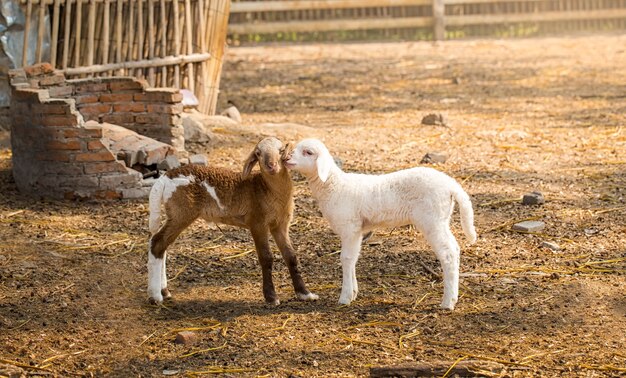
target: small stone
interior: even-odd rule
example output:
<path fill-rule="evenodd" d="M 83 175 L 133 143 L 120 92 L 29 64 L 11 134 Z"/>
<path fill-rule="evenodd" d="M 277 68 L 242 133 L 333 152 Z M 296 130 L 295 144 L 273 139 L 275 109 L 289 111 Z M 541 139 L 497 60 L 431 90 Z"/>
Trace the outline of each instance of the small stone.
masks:
<path fill-rule="evenodd" d="M 557 272 L 553 272 L 550 276 L 551 279 L 559 279 L 560 277 L 560 276 Z"/>
<path fill-rule="evenodd" d="M 315 360 L 313 360 L 312 364 L 314 367 L 318 367 L 319 365 L 319 363 Z"/>
<path fill-rule="evenodd" d="M 525 221 L 514 224 L 511 228 L 516 231 L 529 232 L 538 232 L 544 229 L 545 227 L 545 223 L 540 221 Z"/>
<path fill-rule="evenodd" d="M 189 158 L 189 164 L 194 164 L 199 165 L 208 166 L 208 159 L 206 155 L 200 154 L 194 154 L 196 155 L 191 155 Z"/>
<path fill-rule="evenodd" d="M 188 345 L 192 345 L 196 343 L 198 338 L 197 337 L 196 333 L 189 331 L 182 331 L 178 333 L 177 333 L 176 337 L 174 341 L 177 344 Z"/>
<path fill-rule="evenodd" d="M 175 155 L 168 155 L 166 158 L 157 164 L 157 168 L 160 170 L 171 170 L 177 168 L 181 165 L 178 159 Z"/>
<path fill-rule="evenodd" d="M 162 374 L 165 376 L 171 376 L 179 374 L 180 370 L 166 369 L 162 371 Z"/>
<path fill-rule="evenodd" d="M 542 193 L 541 192 L 533 191 L 533 192 L 525 194 L 524 195 L 522 200 L 522 204 L 525 205 L 537 205 L 545 203 L 545 199 Z"/>
<path fill-rule="evenodd" d="M 452 83 L 458 85 L 459 85 L 463 82 L 462 81 L 459 77 L 455 77 L 452 79 Z"/>
<path fill-rule="evenodd" d="M 547 248 L 553 251 L 558 251 L 562 248 L 557 244 L 552 242 L 547 241 L 543 241 L 541 244 L 542 247 Z"/>
<path fill-rule="evenodd" d="M 426 154 L 425 154 L 421 161 L 421 164 L 433 164 L 437 163 L 441 164 L 446 162 L 448 157 L 446 153 L 440 153 L 430 152 Z"/>
<path fill-rule="evenodd" d="M 422 124 L 427 125 L 445 126 L 446 125 L 446 121 L 443 115 L 441 114 L 436 114 L 432 113 L 423 117 L 421 121 Z"/>
<path fill-rule="evenodd" d="M 238 123 L 242 123 L 242 117 L 238 109 L 234 106 L 230 106 L 222 112 L 222 114 L 235 121 Z"/>

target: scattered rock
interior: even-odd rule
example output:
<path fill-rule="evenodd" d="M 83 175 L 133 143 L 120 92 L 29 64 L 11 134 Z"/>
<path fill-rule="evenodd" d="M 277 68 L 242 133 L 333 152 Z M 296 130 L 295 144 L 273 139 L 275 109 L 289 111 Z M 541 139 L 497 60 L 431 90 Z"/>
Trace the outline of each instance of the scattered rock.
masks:
<path fill-rule="evenodd" d="M 230 106 L 222 112 L 222 116 L 223 115 L 237 122 L 237 123 L 241 123 L 242 121 L 242 117 L 238 109 L 234 106 Z"/>
<path fill-rule="evenodd" d="M 191 345 L 195 344 L 198 340 L 197 334 L 191 331 L 182 331 L 178 333 L 177 333 L 176 337 L 174 341 L 177 344 L 187 345 Z"/>
<path fill-rule="evenodd" d="M 462 81 L 459 77 L 455 77 L 452 79 L 452 83 L 456 85 L 460 85 L 462 82 Z"/>
<path fill-rule="evenodd" d="M 545 199 L 542 193 L 537 191 L 533 191 L 533 192 L 525 194 L 524 195 L 522 200 L 522 204 L 525 205 L 539 205 L 545 203 Z"/>
<path fill-rule="evenodd" d="M 430 152 L 426 154 L 425 154 L 421 161 L 421 164 L 432 164 L 439 163 L 441 164 L 446 162 L 448 157 L 446 153 L 440 153 Z"/>
<path fill-rule="evenodd" d="M 511 228 L 516 231 L 529 232 L 538 232 L 544 229 L 545 227 L 545 223 L 540 221 L 525 221 L 514 224 Z"/>
<path fill-rule="evenodd" d="M 183 107 L 187 108 L 192 107 L 196 107 L 200 104 L 197 98 L 194 93 L 187 89 L 181 89 L 180 92 L 183 96 L 183 100 L 182 101 Z"/>
<path fill-rule="evenodd" d="M 160 170 L 171 170 L 176 168 L 180 166 L 181 165 L 178 159 L 175 155 L 170 155 L 165 158 L 165 159 L 158 163 L 157 168 Z"/>
<path fill-rule="evenodd" d="M 189 164 L 195 164 L 199 165 L 208 166 L 208 158 L 203 154 L 194 154 L 196 155 L 191 155 L 189 158 Z"/>
<path fill-rule="evenodd" d="M 132 167 L 138 164 L 149 166 L 149 165 L 156 164 L 175 152 L 173 147 L 169 145 L 139 134 L 133 131 L 120 126 L 106 123 L 98 124 L 94 124 L 102 126 L 103 134 L 103 141 L 112 152 L 119 158 L 124 159 L 127 167 Z M 90 121 L 85 124 L 89 125 L 95 121 Z"/>
<path fill-rule="evenodd" d="M 446 126 L 447 126 L 446 120 L 442 114 L 436 114 L 432 113 L 427 115 L 422 118 L 421 123 L 425 125 Z"/>
<path fill-rule="evenodd" d="M 541 244 L 542 247 L 550 249 L 553 251 L 558 251 L 562 248 L 557 244 L 552 242 L 547 241 L 543 241 Z"/>
<path fill-rule="evenodd" d="M 184 112 L 181 116 L 183 120 L 184 135 L 185 141 L 203 143 L 212 141 L 215 137 L 212 128 L 227 128 L 236 126 L 239 124 L 232 119 L 225 116 L 210 116 L 194 110 Z"/>
<path fill-rule="evenodd" d="M 180 371 L 178 370 L 168 369 L 164 369 L 162 372 L 163 375 L 166 376 L 171 376 L 179 374 Z"/>

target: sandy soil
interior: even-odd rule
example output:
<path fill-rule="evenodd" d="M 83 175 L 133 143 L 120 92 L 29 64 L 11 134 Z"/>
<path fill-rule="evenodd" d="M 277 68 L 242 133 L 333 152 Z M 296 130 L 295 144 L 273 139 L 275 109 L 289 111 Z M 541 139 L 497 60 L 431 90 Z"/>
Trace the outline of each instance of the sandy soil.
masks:
<path fill-rule="evenodd" d="M 213 130 L 221 142 L 210 151 L 210 163 L 238 169 L 260 135 L 276 135 L 291 142 L 307 136 L 321 137 L 349 171 L 380 173 L 417 165 L 426 152 L 447 152 L 449 161 L 436 167 L 461 181 L 474 202 L 479 241 L 468 247 L 455 214 L 452 226 L 462 248 L 462 296 L 454 312 L 439 310 L 443 284 L 424 267 L 439 273 L 438 262 L 421 237 L 409 228 L 379 231 L 363 249 L 357 269 L 361 292 L 352 306 L 337 305 L 340 288 L 339 243 L 321 216 L 303 180 L 296 181 L 296 208 L 292 232 L 306 282 L 321 298 L 314 304 L 295 300 L 286 269 L 276 253 L 275 280 L 282 303 L 276 308 L 262 303 L 260 272 L 249 234 L 242 230 L 196 223 L 171 247 L 168 268 L 174 301 L 161 308 L 146 302 L 147 201 L 93 202 L 64 202 L 32 199 L 19 194 L 11 177 L 10 150 L 0 151 L 0 375 L 17 374 L 72 376 L 189 376 L 218 373 L 234 376 L 300 377 L 367 376 L 370 367 L 427 362 L 449 366 L 460 359 L 497 363 L 503 376 L 621 376 L 626 372 L 626 34 L 519 40 L 491 40 L 403 43 L 250 47 L 229 49 L 222 85 L 222 105 L 231 100 L 243 114 L 245 124 L 238 128 Z M 546 222 L 546 229 L 537 235 L 512 232 L 511 223 L 530 218 Z M 200 341 L 191 347 L 173 344 L 173 338 L 180 329 L 194 329 Z M 523 206 L 519 201 L 523 193 L 540 190 L 548 200 L 543 206 Z M 420 125 L 423 115 L 439 112 L 446 117 L 448 127 Z M 545 241 L 559 244 L 557 252 L 541 245 Z M 195 152 L 207 147 L 191 146 Z"/>

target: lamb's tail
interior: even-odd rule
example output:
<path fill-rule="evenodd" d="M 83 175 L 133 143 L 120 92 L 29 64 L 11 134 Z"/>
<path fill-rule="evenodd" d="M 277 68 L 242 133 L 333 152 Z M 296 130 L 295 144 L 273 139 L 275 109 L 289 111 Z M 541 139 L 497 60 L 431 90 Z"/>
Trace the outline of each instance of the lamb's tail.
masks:
<path fill-rule="evenodd" d="M 464 191 L 459 184 L 452 194 L 459 206 L 461 218 L 461 222 L 462 228 L 464 232 L 470 243 L 474 243 L 476 241 L 477 237 L 476 231 L 474 225 L 474 214 L 471 201 L 468 194 Z"/>
<path fill-rule="evenodd" d="M 165 176 L 163 176 L 154 183 L 149 195 L 149 229 L 152 236 L 158 231 L 160 225 L 161 211 L 161 205 L 163 201 L 163 195 L 166 184 Z"/>

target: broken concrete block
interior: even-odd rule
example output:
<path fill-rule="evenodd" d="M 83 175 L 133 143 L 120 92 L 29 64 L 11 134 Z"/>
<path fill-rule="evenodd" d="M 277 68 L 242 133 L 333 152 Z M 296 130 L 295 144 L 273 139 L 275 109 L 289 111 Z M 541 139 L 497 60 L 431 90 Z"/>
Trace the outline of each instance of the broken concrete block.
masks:
<path fill-rule="evenodd" d="M 157 179 L 154 177 L 149 177 L 151 178 L 147 178 L 143 179 L 141 183 L 142 187 L 149 187 L 151 188 L 153 186 Z"/>
<path fill-rule="evenodd" d="M 193 164 L 207 166 L 208 164 L 208 157 L 207 159 L 206 155 L 200 154 L 194 154 L 196 155 L 191 155 L 189 158 L 189 164 Z"/>
<path fill-rule="evenodd" d="M 222 112 L 222 116 L 223 115 L 237 122 L 237 123 L 241 123 L 242 122 L 242 118 L 240 113 L 236 107 L 234 106 L 230 106 Z"/>
<path fill-rule="evenodd" d="M 176 168 L 180 166 L 181 165 L 177 157 L 173 155 L 170 155 L 156 165 L 159 170 L 171 170 Z"/>
<path fill-rule="evenodd" d="M 237 122 L 225 116 L 210 116 L 194 110 L 190 112 L 186 112 L 181 115 L 183 120 L 184 135 L 185 141 L 203 143 L 210 142 L 214 139 L 213 128 L 226 128 L 236 126 Z"/>
<path fill-rule="evenodd" d="M 198 338 L 197 339 L 197 335 L 193 332 L 189 331 L 182 331 L 178 333 L 177 333 L 176 337 L 174 341 L 177 344 L 188 345 L 192 345 L 196 343 Z"/>
<path fill-rule="evenodd" d="M 425 154 L 421 161 L 421 164 L 430 164 L 439 163 L 441 164 L 446 162 L 448 157 L 447 154 L 443 153 L 430 152 L 426 154 Z"/>
<path fill-rule="evenodd" d="M 442 114 L 436 114 L 432 113 L 434 114 L 429 114 L 423 117 L 421 121 L 421 123 L 425 125 L 446 126 L 446 120 Z"/>
<path fill-rule="evenodd" d="M 545 200 L 543 194 L 539 192 L 535 191 L 523 195 L 522 204 L 527 205 L 537 205 L 545 203 Z"/>
<path fill-rule="evenodd" d="M 545 223 L 540 221 L 525 221 L 514 224 L 511 228 L 516 231 L 527 232 L 537 232 L 542 231 L 545 227 Z"/>
<path fill-rule="evenodd" d="M 543 241 L 541 244 L 542 247 L 550 249 L 553 251 L 558 251 L 562 248 L 557 244 L 552 242 L 547 241 Z"/>

